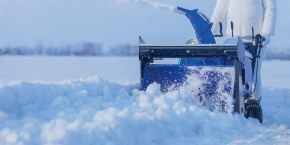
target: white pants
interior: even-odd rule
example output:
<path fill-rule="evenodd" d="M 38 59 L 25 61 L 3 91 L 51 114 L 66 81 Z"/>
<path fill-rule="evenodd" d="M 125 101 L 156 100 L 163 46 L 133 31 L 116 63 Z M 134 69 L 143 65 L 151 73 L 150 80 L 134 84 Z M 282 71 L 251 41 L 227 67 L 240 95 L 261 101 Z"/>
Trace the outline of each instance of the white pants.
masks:
<path fill-rule="evenodd" d="M 258 58 L 257 67 L 257 69 L 255 73 L 254 71 L 253 80 L 253 87 L 254 85 L 253 89 L 255 92 L 253 94 L 254 99 L 259 100 L 261 96 L 262 83 L 261 76 L 261 72 L 263 57 L 265 52 L 266 46 L 265 46 L 261 49 L 260 58 Z"/>
<path fill-rule="evenodd" d="M 262 63 L 266 47 L 267 46 L 263 46 L 263 48 L 261 50 L 260 54 L 260 58 L 257 58 L 257 68 L 253 75 L 253 92 L 254 90 L 253 97 L 254 99 L 259 100 L 261 96 L 262 82 L 261 77 L 261 73 Z M 252 42 L 252 41 L 251 37 L 245 37 L 241 39 L 245 42 Z"/>

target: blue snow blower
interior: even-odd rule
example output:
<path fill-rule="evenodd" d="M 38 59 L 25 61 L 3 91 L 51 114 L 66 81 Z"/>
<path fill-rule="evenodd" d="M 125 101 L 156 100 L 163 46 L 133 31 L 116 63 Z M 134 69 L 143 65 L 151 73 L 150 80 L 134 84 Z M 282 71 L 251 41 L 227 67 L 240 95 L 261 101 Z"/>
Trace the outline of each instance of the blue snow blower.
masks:
<path fill-rule="evenodd" d="M 161 91 L 166 92 L 173 89 L 174 90 L 186 85 L 190 85 L 198 83 L 189 78 L 196 77 L 203 83 L 199 87 L 196 93 L 200 98 L 199 101 L 201 102 L 211 110 L 217 109 L 225 112 L 227 104 L 233 104 L 234 108 L 232 109 L 234 113 L 242 114 L 243 113 L 246 118 L 251 117 L 258 119 L 262 123 L 263 119 L 262 114 L 262 110 L 260 104 L 255 102 L 250 102 L 244 103 L 247 99 L 252 97 L 253 91 L 252 86 L 253 74 L 255 73 L 256 66 L 258 65 L 256 59 L 259 59 L 259 54 L 262 47 L 263 37 L 260 35 L 253 36 L 253 43 L 244 43 L 240 37 L 237 38 L 238 40 L 236 44 L 216 44 L 216 37 L 222 37 L 222 25 L 220 22 L 220 31 L 221 35 L 213 35 L 211 31 L 212 25 L 213 25 L 205 15 L 198 10 L 189 10 L 179 7 L 176 8 L 185 15 L 190 21 L 195 30 L 198 44 L 165 45 L 157 44 L 145 44 L 144 40 L 139 36 L 139 54 L 141 78 L 140 89 L 145 91 L 149 85 L 155 82 L 161 85 Z M 159 64 L 153 64 L 154 60 L 161 60 L 164 58 L 180 58 L 179 64 L 175 65 Z M 222 71 L 227 69 L 229 72 Z M 230 99 L 224 96 L 230 96 Z"/>

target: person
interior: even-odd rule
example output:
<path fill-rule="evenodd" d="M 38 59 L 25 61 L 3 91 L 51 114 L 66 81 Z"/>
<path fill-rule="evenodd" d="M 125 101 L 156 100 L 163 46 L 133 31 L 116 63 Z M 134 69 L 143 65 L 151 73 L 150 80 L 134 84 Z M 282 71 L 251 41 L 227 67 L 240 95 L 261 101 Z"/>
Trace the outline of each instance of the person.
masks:
<path fill-rule="evenodd" d="M 273 37 L 275 33 L 276 17 L 276 10 L 277 12 L 276 0 L 217 0 L 216 5 L 211 18 L 211 22 L 213 23 L 212 30 L 213 34 L 215 34 L 219 31 L 220 27 L 219 23 L 222 22 L 227 15 L 227 27 L 226 34 L 232 37 L 236 37 L 240 36 L 244 42 L 252 42 L 252 28 L 254 28 L 254 35 L 261 34 L 265 39 L 261 52 L 260 56 L 263 57 L 265 50 L 266 46 L 270 43 L 272 35 Z M 260 103 L 261 99 L 261 73 L 262 59 L 258 59 L 259 64 L 256 72 L 254 72 L 253 83 L 257 85 L 253 85 L 255 91 L 252 98 L 248 99 Z"/>

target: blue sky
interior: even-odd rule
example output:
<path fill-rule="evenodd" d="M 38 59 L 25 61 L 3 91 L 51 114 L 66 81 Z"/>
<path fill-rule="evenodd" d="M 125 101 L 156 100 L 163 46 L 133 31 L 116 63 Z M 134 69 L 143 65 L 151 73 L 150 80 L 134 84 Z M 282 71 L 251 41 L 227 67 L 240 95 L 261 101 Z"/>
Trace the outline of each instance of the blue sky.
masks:
<path fill-rule="evenodd" d="M 32 46 L 40 44 L 46 46 L 63 46 L 63 45 L 80 43 L 87 41 L 99 43 L 103 43 L 105 48 L 119 44 L 138 44 L 138 35 L 142 36 L 146 43 L 152 43 L 183 44 L 187 39 L 195 37 L 194 31 L 190 23 L 185 16 L 173 12 L 168 9 L 157 8 L 145 3 L 134 0 L 46 0 L 0 0 L 0 46 L 10 46 L 25 45 Z M 288 44 L 290 34 L 288 8 L 290 4 L 290 0 L 278 0 L 278 16 L 276 34 L 269 47 L 273 47 L 281 49 L 290 48 Z M 210 18 L 215 4 L 216 0 L 186 0 L 182 1 L 172 0 L 150 0 L 153 2 L 157 2 L 175 6 L 181 6 L 190 9 L 199 9 Z"/>

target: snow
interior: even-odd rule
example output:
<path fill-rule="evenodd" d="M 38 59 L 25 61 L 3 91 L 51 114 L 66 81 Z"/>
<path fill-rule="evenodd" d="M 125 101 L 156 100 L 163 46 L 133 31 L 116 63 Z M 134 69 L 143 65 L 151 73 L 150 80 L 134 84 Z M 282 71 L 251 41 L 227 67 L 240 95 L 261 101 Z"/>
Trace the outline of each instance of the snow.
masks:
<path fill-rule="evenodd" d="M 271 61 L 264 61 L 262 65 L 263 65 L 262 70 L 262 80 L 263 86 L 268 87 L 279 87 L 281 88 L 288 87 L 289 89 L 290 85 L 290 74 L 289 61 L 273 60 Z"/>
<path fill-rule="evenodd" d="M 210 66 L 202 67 L 192 66 L 187 68 L 193 71 L 198 72 L 197 74 L 194 73 L 189 76 L 187 76 L 187 85 L 181 87 L 180 90 L 180 98 L 186 101 L 193 103 L 201 103 L 208 108 L 212 110 L 218 110 L 223 111 L 228 113 L 232 113 L 234 110 L 233 101 L 232 97 L 234 93 L 233 90 L 226 91 L 226 88 L 234 88 L 234 83 L 230 83 L 230 82 L 234 82 L 235 78 L 234 67 L 208 67 Z M 210 97 L 206 94 L 199 95 L 200 91 L 208 92 L 208 91 L 205 87 L 205 90 L 203 84 L 211 84 L 216 82 L 217 84 L 217 88 L 213 91 L 217 91 L 216 95 L 214 95 Z M 201 98 L 204 101 L 200 102 Z M 215 103 L 219 101 L 219 104 Z M 224 103 L 220 103 L 223 102 L 224 100 Z M 216 73 L 211 73 L 214 72 Z"/>
<path fill-rule="evenodd" d="M 138 58 L 84 58 L 74 57 L 70 58 L 26 57 L 2 57 L 0 66 L 2 70 L 0 74 L 0 79 L 5 81 L 0 87 L 0 144 L 67 144 L 71 145 L 86 144 L 122 144 L 126 145 L 137 144 L 210 144 L 290 144 L 290 106 L 290 87 L 288 83 L 289 66 L 290 61 L 265 61 L 263 65 L 263 72 L 262 76 L 265 84 L 262 91 L 263 97 L 262 103 L 264 119 L 263 125 L 254 119 L 246 119 L 241 115 L 234 115 L 216 111 L 210 112 L 198 104 L 187 102 L 177 90 L 166 93 L 160 92 L 160 85 L 155 83 L 149 86 L 146 91 L 138 91 L 138 77 L 139 71 Z M 89 77 L 78 78 L 80 74 L 91 75 L 85 67 L 90 67 L 93 75 Z M 97 77 L 98 72 L 106 78 Z M 115 83 L 106 79 L 112 79 L 116 79 Z M 68 71 L 67 76 L 58 73 L 63 73 Z M 33 78 L 35 71 L 39 73 Z M 22 77 L 24 81 L 17 81 Z M 134 67 L 126 70 L 129 66 Z M 79 64 L 70 62 L 80 62 Z M 24 66 L 20 68 L 13 67 Z M 52 79 L 57 76 L 56 80 Z M 118 79 L 118 75 L 122 77 Z M 282 65 L 281 69 L 277 70 Z"/>
<path fill-rule="evenodd" d="M 139 81 L 139 64 L 138 57 L 60 57 L 38 56 L 27 57 L 11 56 L 0 56 L 0 69 L 6 71 L 1 71 L 0 76 L 0 83 L 5 84 L 12 81 L 16 81 L 20 80 L 25 81 L 37 81 L 52 82 L 73 79 L 86 78 L 97 75 L 102 78 L 107 80 L 111 82 L 124 83 L 131 82 L 135 82 Z M 123 70 L 122 73 L 117 73 L 116 70 Z"/>

